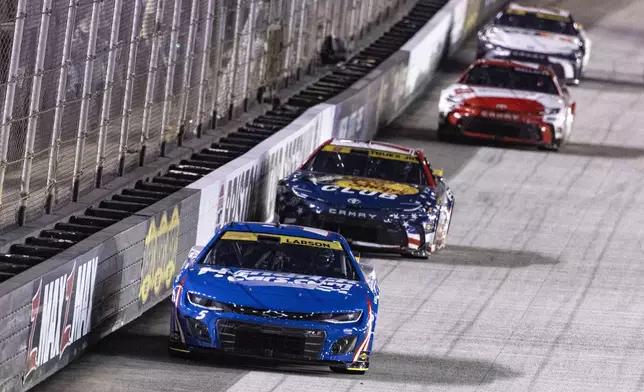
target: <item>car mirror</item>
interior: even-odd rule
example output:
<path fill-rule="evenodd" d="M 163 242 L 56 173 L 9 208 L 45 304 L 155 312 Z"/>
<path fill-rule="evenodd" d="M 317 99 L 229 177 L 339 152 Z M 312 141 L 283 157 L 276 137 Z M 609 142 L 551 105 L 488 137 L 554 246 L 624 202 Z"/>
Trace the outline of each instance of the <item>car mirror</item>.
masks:
<path fill-rule="evenodd" d="M 443 169 L 432 169 L 432 174 L 437 177 L 443 177 Z"/>
<path fill-rule="evenodd" d="M 366 282 L 371 286 L 376 281 L 376 277 L 375 266 L 374 266 L 370 264 L 364 264 L 364 263 L 360 265 L 360 267 L 365 276 Z"/>
<path fill-rule="evenodd" d="M 192 261 L 195 260 L 202 251 L 205 248 L 202 246 L 192 246 L 189 252 L 187 257 L 188 261 Z"/>

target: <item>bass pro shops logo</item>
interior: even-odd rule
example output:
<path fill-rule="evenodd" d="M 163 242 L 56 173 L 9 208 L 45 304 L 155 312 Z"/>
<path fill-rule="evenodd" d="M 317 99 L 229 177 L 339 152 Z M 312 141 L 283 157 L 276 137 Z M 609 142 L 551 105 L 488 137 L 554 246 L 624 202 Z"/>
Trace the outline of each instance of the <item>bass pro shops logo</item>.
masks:
<path fill-rule="evenodd" d="M 175 205 L 169 218 L 167 210 L 163 212 L 160 218 L 155 218 L 151 220 L 145 240 L 145 244 L 141 272 L 140 303 L 142 305 L 148 302 L 151 291 L 158 298 L 170 289 L 176 272 L 176 259 L 177 255 L 180 225 L 180 218 L 179 207 Z"/>
<path fill-rule="evenodd" d="M 79 266 L 75 261 L 70 272 L 50 277 L 42 278 L 38 283 L 31 303 L 31 323 L 28 341 L 26 370 L 23 383 L 27 381 L 28 377 L 42 368 L 43 374 L 48 372 L 63 356 L 67 348 L 87 335 L 91 328 L 92 307 L 98 261 L 98 257 L 95 257 Z"/>

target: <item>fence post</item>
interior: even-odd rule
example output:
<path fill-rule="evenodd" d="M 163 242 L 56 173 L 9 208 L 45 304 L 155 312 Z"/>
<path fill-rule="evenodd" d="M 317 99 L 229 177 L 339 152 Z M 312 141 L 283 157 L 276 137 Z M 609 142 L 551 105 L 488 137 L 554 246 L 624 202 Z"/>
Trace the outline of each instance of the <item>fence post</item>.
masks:
<path fill-rule="evenodd" d="M 162 114 L 160 134 L 161 145 L 160 146 L 160 156 L 164 157 L 166 148 L 166 129 L 168 125 L 168 116 L 172 106 L 172 99 L 174 84 L 174 77 L 176 66 L 179 27 L 181 20 L 181 14 L 182 0 L 174 0 L 174 6 L 169 46 L 168 61 L 168 66 L 166 72 L 166 76 Z"/>
<path fill-rule="evenodd" d="M 5 105 L 3 111 L 2 124 L 0 128 L 0 210 L 2 206 L 4 183 L 7 165 L 8 144 L 13 118 L 14 99 L 18 76 L 16 74 L 18 70 L 21 51 L 24 26 L 26 17 L 26 8 L 27 0 L 18 0 L 11 58 L 8 74 L 8 82 L 5 94 Z"/>
<path fill-rule="evenodd" d="M 155 31 L 155 35 L 152 42 L 151 55 L 149 64 L 144 107 L 143 112 L 143 118 L 141 136 L 141 147 L 139 159 L 139 166 L 143 166 L 149 137 L 149 119 L 151 114 L 151 110 L 154 103 L 154 90 L 156 82 L 156 78 L 158 59 L 160 48 L 160 36 L 158 31 Z M 155 21 L 155 29 L 158 29 L 162 22 L 163 16 L 164 4 L 165 0 L 158 0 Z"/>
<path fill-rule="evenodd" d="M 284 64 L 283 73 L 282 77 L 288 78 L 290 76 L 290 72 L 292 60 L 293 50 L 293 41 L 292 36 L 294 27 L 295 19 L 294 13 L 295 11 L 295 3 L 299 0 L 289 0 L 289 5 L 286 11 L 288 20 L 286 32 L 285 36 L 288 40 L 287 43 L 284 58 L 285 59 Z"/>
<path fill-rule="evenodd" d="M 217 29 L 216 39 L 215 40 L 216 46 L 214 64 L 215 62 L 215 70 L 213 73 L 215 77 L 213 92 L 213 96 L 211 108 L 212 120 L 211 128 L 216 128 L 218 116 L 219 93 L 221 62 L 223 51 L 225 32 L 225 27 L 227 19 L 227 13 L 228 11 L 223 0 L 219 0 L 220 5 L 215 8 L 219 11 L 219 18 L 215 20 L 214 25 Z"/>
<path fill-rule="evenodd" d="M 111 100 L 113 88 L 116 57 L 116 49 L 118 45 L 120 24 L 122 5 L 122 0 L 115 0 L 112 20 L 107 69 L 104 95 L 101 110 L 100 126 L 98 142 L 96 166 L 96 188 L 101 188 L 102 182 L 103 166 L 105 162 L 105 147 L 108 129 L 110 122 Z"/>
<path fill-rule="evenodd" d="M 245 56 L 246 60 L 244 67 L 244 72 L 245 76 L 243 89 L 244 93 L 243 108 L 245 113 L 248 109 L 248 99 L 251 87 L 251 64 L 253 56 L 255 37 L 255 22 L 257 5 L 255 0 L 251 0 L 248 19 L 249 29 L 247 51 Z"/>
<path fill-rule="evenodd" d="M 40 105 L 42 81 L 44 72 L 43 68 L 47 46 L 52 0 L 43 0 L 41 19 L 39 30 L 38 41 L 32 86 L 30 98 L 29 116 L 28 120 L 21 178 L 21 183 L 20 202 L 18 212 L 18 225 L 23 226 L 26 219 L 26 214 L 30 190 L 30 184 L 34 151 L 33 152 L 36 131 L 38 126 L 38 113 Z"/>
<path fill-rule="evenodd" d="M 51 214 L 54 198 L 54 192 L 57 185 L 56 181 L 57 173 L 57 163 L 60 144 L 61 123 L 65 105 L 66 103 L 65 98 L 67 87 L 67 81 L 72 35 L 74 30 L 77 4 L 77 0 L 69 0 L 67 17 L 60 72 L 59 77 L 53 126 L 50 147 L 48 167 L 46 193 L 47 193 L 45 210 L 47 214 Z"/>
<path fill-rule="evenodd" d="M 180 109 L 178 119 L 179 134 L 177 136 L 177 146 L 181 146 L 182 144 L 187 118 L 188 96 L 191 90 L 192 69 L 195 55 L 196 38 L 196 31 L 198 22 L 199 0 L 192 0 L 190 19 L 190 23 L 188 33 L 188 41 L 185 56 L 185 60 L 180 101 Z"/>
<path fill-rule="evenodd" d="M 142 6 L 134 2 L 134 10 L 128 55 L 128 60 L 126 68 L 126 80 L 122 110 L 121 125 L 119 141 L 119 154 L 118 175 L 123 177 L 125 170 L 125 159 L 128 149 L 128 139 L 129 121 L 131 114 L 131 105 L 133 90 L 133 86 L 135 78 L 135 69 L 138 46 L 140 40 L 139 35 L 139 31 Z"/>
<path fill-rule="evenodd" d="M 83 157 L 87 132 L 88 113 L 89 109 L 92 87 L 93 69 L 95 58 L 95 50 L 101 2 L 99 0 L 95 0 L 92 7 L 91 19 L 89 37 L 83 84 L 83 96 L 81 104 L 74 163 L 72 197 L 72 202 L 77 202 L 79 197 L 80 189 L 80 182 L 83 172 Z"/>
<path fill-rule="evenodd" d="M 301 61 L 301 54 L 303 42 L 304 26 L 305 15 L 306 5 L 306 0 L 302 0 L 300 3 L 300 14 L 298 30 L 298 35 L 296 43 L 295 62 L 296 74 L 298 81 L 300 77 Z"/>
<path fill-rule="evenodd" d="M 206 88 L 209 82 L 208 75 L 209 58 L 211 49 L 211 41 L 213 25 L 215 22 L 215 0 L 208 0 L 208 9 L 205 22 L 204 35 L 204 45 L 201 62 L 200 79 L 199 89 L 198 93 L 197 120 L 196 136 L 201 139 L 203 132 L 203 124 L 206 113 L 204 112 L 205 100 L 206 99 L 205 94 Z"/>
<path fill-rule="evenodd" d="M 235 106 L 235 100 L 236 96 L 235 91 L 235 84 L 237 75 L 240 43 L 237 41 L 241 35 L 242 26 L 241 25 L 241 12 L 242 0 L 236 0 L 236 9 L 234 27 L 232 57 L 229 64 L 232 64 L 232 76 L 230 79 L 230 98 L 228 116 L 228 120 L 232 120 L 233 114 L 233 110 Z"/>

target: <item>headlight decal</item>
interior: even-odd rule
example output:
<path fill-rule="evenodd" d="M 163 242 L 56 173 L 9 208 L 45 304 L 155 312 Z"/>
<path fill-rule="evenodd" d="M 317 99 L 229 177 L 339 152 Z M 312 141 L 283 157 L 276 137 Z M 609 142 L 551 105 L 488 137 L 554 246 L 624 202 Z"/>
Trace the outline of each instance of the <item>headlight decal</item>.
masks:
<path fill-rule="evenodd" d="M 228 311 L 228 306 L 211 298 L 192 292 L 188 292 L 187 296 L 189 303 L 194 306 L 210 310 L 223 312 L 224 311 Z"/>
<path fill-rule="evenodd" d="M 320 314 L 316 316 L 317 321 L 337 324 L 352 323 L 358 322 L 361 319 L 363 311 L 359 310 L 360 311 L 345 313 L 338 313 Z"/>

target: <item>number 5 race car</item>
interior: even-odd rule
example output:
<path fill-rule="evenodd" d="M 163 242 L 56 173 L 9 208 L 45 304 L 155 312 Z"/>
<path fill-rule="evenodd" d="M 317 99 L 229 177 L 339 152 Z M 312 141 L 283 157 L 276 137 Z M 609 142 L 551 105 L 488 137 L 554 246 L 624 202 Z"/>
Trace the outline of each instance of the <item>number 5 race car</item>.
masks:
<path fill-rule="evenodd" d="M 560 85 L 556 76 L 549 67 L 501 60 L 478 60 L 467 69 L 457 82 L 442 91 L 439 102 L 438 139 L 448 140 L 455 136 L 463 136 L 537 145 L 542 149 L 557 150 L 568 138 L 572 130 L 575 112 L 575 103 L 566 87 Z"/>
<path fill-rule="evenodd" d="M 279 181 L 276 205 L 276 214 L 280 222 L 298 224 L 339 232 L 354 246 L 383 250 L 393 250 L 410 257 L 427 258 L 430 253 L 445 247 L 454 205 L 454 195 L 444 181 L 440 170 L 432 170 L 421 151 L 384 143 L 332 139 L 321 145 L 296 172 Z"/>
<path fill-rule="evenodd" d="M 529 7 L 511 3 L 503 11 L 499 13 L 493 21 L 478 32 L 478 41 L 477 58 L 500 59 L 522 61 L 546 65 L 550 65 L 561 80 L 571 84 L 578 84 L 584 68 L 588 64 L 591 52 L 592 42 L 581 25 L 575 22 L 570 12 L 556 9 L 548 8 Z"/>
<path fill-rule="evenodd" d="M 306 227 L 244 222 L 228 224 L 218 231 L 205 247 L 193 247 L 173 285 L 169 349 L 171 355 L 180 357 L 217 352 L 243 356 L 327 366 L 337 373 L 363 374 L 368 370 L 378 311 L 379 287 L 373 266 L 359 264 L 345 239 L 339 234 Z"/>

